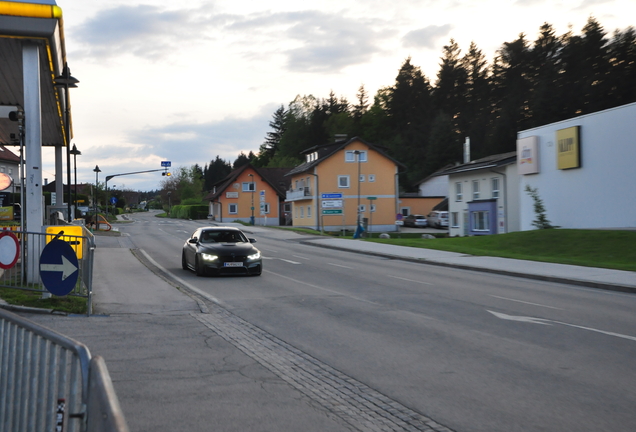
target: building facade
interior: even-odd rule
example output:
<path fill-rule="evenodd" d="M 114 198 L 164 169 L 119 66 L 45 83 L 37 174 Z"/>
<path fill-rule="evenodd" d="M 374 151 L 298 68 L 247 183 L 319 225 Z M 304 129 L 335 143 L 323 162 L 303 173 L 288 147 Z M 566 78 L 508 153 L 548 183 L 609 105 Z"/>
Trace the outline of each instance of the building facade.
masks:
<path fill-rule="evenodd" d="M 534 229 L 532 223 L 536 218 L 532 199 L 525 190 L 527 186 L 537 190 L 546 210 L 546 216 L 553 226 L 574 229 L 621 228 L 636 228 L 636 175 L 632 165 L 636 159 L 636 103 L 622 106 L 523 131 L 518 134 L 519 171 L 520 181 L 521 231 Z"/>
<path fill-rule="evenodd" d="M 286 201 L 291 204 L 293 225 L 327 231 L 354 230 L 360 222 L 371 232 L 396 231 L 395 220 L 398 209 L 398 172 L 405 167 L 387 155 L 382 148 L 357 137 L 315 147 L 303 151 L 306 161 L 292 170 L 286 175 L 292 180 Z"/>
<path fill-rule="evenodd" d="M 510 152 L 491 156 L 451 167 L 439 172 L 438 175 L 448 175 L 449 236 L 488 235 L 519 231 L 519 178 L 517 174 L 516 152 Z"/>
<path fill-rule="evenodd" d="M 225 178 L 213 186 L 213 190 L 204 198 L 209 201 L 209 217 L 218 222 L 228 222 L 239 221 L 263 226 L 280 225 L 285 225 L 285 192 L 289 181 L 283 176 L 290 169 L 286 168 L 255 168 L 250 163 L 234 170 Z"/>

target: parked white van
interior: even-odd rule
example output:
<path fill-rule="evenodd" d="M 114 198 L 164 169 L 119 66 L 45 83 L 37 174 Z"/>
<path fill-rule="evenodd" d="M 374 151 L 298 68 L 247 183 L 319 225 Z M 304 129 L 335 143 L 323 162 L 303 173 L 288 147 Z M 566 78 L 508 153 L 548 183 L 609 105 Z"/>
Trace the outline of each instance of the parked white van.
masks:
<path fill-rule="evenodd" d="M 447 228 L 449 225 L 449 218 L 448 211 L 432 211 L 427 217 L 429 227 L 443 228 Z"/>

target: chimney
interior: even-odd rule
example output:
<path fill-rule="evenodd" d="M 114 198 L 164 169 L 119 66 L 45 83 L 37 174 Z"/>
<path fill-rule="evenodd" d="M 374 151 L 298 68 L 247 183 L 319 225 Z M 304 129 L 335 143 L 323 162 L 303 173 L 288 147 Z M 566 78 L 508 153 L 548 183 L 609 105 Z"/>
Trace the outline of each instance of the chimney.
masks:
<path fill-rule="evenodd" d="M 465 138 L 464 149 L 464 164 L 466 164 L 470 162 L 470 138 L 468 137 Z"/>
<path fill-rule="evenodd" d="M 348 136 L 347 134 L 335 134 L 334 137 L 335 142 L 342 141 L 342 140 L 346 140 Z"/>

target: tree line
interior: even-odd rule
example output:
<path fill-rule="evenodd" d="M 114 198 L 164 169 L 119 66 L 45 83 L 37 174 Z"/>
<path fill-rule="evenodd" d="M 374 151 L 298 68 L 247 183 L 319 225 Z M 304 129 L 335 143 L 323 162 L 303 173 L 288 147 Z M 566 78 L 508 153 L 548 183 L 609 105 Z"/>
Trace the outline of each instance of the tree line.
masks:
<path fill-rule="evenodd" d="M 516 150 L 516 132 L 636 101 L 636 30 L 632 27 L 616 31 L 610 36 L 594 17 L 590 17 L 578 36 L 571 29 L 559 37 L 550 23 L 542 24 L 535 40 L 531 42 L 523 32 L 513 42 L 504 42 L 490 63 L 474 41 L 464 54 L 453 38 L 443 48 L 438 71 L 433 84 L 408 57 L 401 66 L 393 84 L 379 89 L 371 102 L 364 85 L 359 86 L 354 103 L 331 92 L 327 98 L 317 98 L 312 95 L 298 96 L 286 106 L 281 105 L 273 114 L 267 134 L 257 153 L 240 154 L 232 165 L 218 157 L 198 170 L 205 191 L 233 169 L 249 162 L 258 167 L 293 167 L 303 162 L 302 150 L 333 141 L 337 135 L 357 136 L 387 149 L 388 154 L 409 167 L 399 180 L 404 191 L 415 190 L 415 183 L 448 164 L 462 161 L 464 139 L 470 137 L 472 159 Z"/>

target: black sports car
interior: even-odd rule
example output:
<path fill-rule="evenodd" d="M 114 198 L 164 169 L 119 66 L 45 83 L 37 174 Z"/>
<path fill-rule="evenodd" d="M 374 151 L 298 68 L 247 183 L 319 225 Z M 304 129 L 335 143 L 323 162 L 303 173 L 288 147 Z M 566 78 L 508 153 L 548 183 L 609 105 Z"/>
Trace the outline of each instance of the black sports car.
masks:
<path fill-rule="evenodd" d="M 193 269 L 199 277 L 208 273 L 221 274 L 235 274 L 260 275 L 262 271 L 262 260 L 260 251 L 251 244 L 257 242 L 253 238 L 248 239 L 240 229 L 232 227 L 203 227 L 196 230 L 190 238 L 184 244 L 182 254 L 182 266 L 183 270 Z"/>

